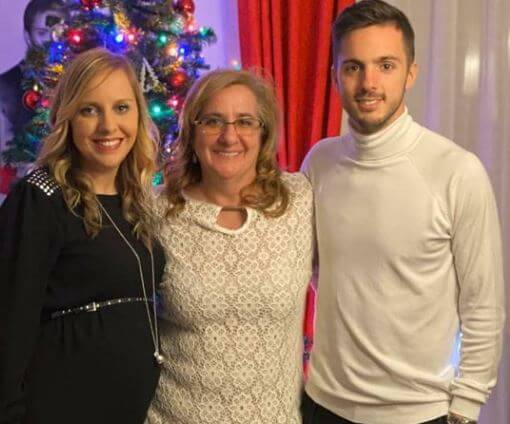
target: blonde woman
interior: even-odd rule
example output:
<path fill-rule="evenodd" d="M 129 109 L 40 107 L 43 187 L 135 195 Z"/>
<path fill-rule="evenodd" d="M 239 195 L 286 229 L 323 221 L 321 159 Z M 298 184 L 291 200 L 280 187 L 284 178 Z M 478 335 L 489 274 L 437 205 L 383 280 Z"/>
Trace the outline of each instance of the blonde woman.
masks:
<path fill-rule="evenodd" d="M 164 264 L 162 249 L 150 240 L 148 233 L 148 212 L 144 200 L 150 187 L 156 149 L 152 124 L 134 72 L 127 59 L 102 49 L 92 49 L 77 57 L 68 68 L 58 86 L 51 112 L 52 131 L 44 141 L 38 161 L 39 167 L 16 186 L 0 209 L 0 274 L 2 278 L 0 300 L 0 423 L 142 423 L 159 377 L 158 331 L 154 319 L 154 286 L 160 281 Z"/>
<path fill-rule="evenodd" d="M 299 423 L 299 398 L 302 370 L 302 323 L 306 289 L 311 275 L 312 249 L 312 191 L 306 179 L 302 174 L 280 173 L 275 160 L 278 129 L 278 110 L 272 87 L 262 79 L 244 71 L 215 71 L 201 78 L 190 91 L 183 110 L 180 134 L 175 146 L 175 157 L 169 165 L 167 186 L 159 201 L 160 224 L 158 231 L 169 262 L 160 291 L 167 318 L 161 322 L 163 353 L 168 359 L 163 365 L 159 388 L 149 412 L 149 423 L 206 424 Z"/>

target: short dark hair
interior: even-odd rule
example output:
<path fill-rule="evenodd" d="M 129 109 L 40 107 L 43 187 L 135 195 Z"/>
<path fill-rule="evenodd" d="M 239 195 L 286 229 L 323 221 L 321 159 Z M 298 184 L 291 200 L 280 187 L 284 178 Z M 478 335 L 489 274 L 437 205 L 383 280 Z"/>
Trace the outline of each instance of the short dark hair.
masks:
<path fill-rule="evenodd" d="M 340 51 L 341 41 L 346 34 L 354 30 L 374 25 L 392 24 L 402 32 L 406 54 L 410 65 L 414 62 L 415 54 L 414 40 L 415 36 L 414 31 L 406 15 L 401 11 L 395 7 L 381 0 L 363 0 L 345 9 L 335 20 L 332 27 L 333 62 L 336 67 L 336 60 Z"/>
<path fill-rule="evenodd" d="M 30 33 L 32 25 L 34 19 L 36 14 L 49 10 L 60 10 L 64 5 L 63 0 L 31 0 L 28 4 L 25 9 L 23 18 L 24 26 L 24 30 Z"/>

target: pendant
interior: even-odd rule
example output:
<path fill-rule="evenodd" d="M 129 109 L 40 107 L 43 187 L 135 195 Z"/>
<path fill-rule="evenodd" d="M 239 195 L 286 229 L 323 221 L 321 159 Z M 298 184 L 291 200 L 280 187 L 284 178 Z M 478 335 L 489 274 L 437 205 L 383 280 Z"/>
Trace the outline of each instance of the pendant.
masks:
<path fill-rule="evenodd" d="M 160 365 L 164 363 L 165 359 L 165 357 L 157 351 L 155 351 L 154 354 L 155 359 L 158 365 Z"/>

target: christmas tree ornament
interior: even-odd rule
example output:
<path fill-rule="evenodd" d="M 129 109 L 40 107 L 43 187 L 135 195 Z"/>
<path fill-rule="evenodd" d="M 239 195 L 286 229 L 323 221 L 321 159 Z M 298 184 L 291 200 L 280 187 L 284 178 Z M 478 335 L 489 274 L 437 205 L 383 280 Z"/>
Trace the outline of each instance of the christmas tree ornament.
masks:
<path fill-rule="evenodd" d="M 63 71 L 63 65 L 59 63 L 53 63 L 55 64 L 48 65 L 48 72 L 61 75 Z"/>
<path fill-rule="evenodd" d="M 113 19 L 115 24 L 118 28 L 123 30 L 127 30 L 130 28 L 131 24 L 129 19 L 126 14 L 118 10 L 116 10 L 113 14 Z"/>
<path fill-rule="evenodd" d="M 27 90 L 23 95 L 22 100 L 23 104 L 26 108 L 30 110 L 34 110 L 41 97 L 40 93 L 34 90 Z"/>
<path fill-rule="evenodd" d="M 92 9 L 101 7 L 102 3 L 102 0 L 80 0 L 80 2 L 83 8 L 84 8 L 87 10 L 92 10 Z"/>
<path fill-rule="evenodd" d="M 188 77 L 187 73 L 183 70 L 181 69 L 177 69 L 179 70 L 176 70 L 170 75 L 169 82 L 172 87 L 178 89 L 182 88 L 186 83 L 188 81 Z"/>
<path fill-rule="evenodd" d="M 183 12 L 191 14 L 194 13 L 195 9 L 195 5 L 193 0 L 173 0 L 173 5 L 174 9 L 180 12 Z"/>
<path fill-rule="evenodd" d="M 140 73 L 139 82 L 143 92 L 146 93 L 152 90 L 160 84 L 160 83 L 153 69 L 145 57 L 144 57 L 142 61 L 142 65 Z"/>
<path fill-rule="evenodd" d="M 75 46 L 79 46 L 84 40 L 84 34 L 83 30 L 79 29 L 69 29 L 67 33 L 67 40 L 69 44 Z"/>

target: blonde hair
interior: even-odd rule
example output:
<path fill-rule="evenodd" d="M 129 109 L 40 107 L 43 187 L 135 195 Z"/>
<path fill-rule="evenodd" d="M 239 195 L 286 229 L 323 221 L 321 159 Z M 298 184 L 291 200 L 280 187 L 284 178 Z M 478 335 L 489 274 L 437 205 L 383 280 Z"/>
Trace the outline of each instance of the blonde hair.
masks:
<path fill-rule="evenodd" d="M 165 192 L 170 205 L 166 215 L 175 216 L 183 209 L 185 201 L 182 190 L 201 181 L 201 173 L 200 164 L 193 160 L 194 154 L 193 146 L 195 126 L 194 122 L 199 118 L 205 106 L 214 95 L 224 89 L 234 85 L 246 86 L 256 97 L 258 109 L 258 117 L 262 122 L 261 146 L 256 164 L 256 178 L 251 184 L 241 190 L 241 200 L 242 204 L 259 210 L 269 217 L 279 217 L 286 211 L 289 201 L 289 192 L 282 180 L 276 159 L 277 144 L 279 131 L 280 114 L 273 86 L 263 78 L 249 71 L 223 70 L 217 70 L 208 73 L 195 82 L 188 92 L 180 118 L 180 129 L 178 137 L 172 146 L 172 156 L 166 167 L 166 179 Z"/>
<path fill-rule="evenodd" d="M 80 155 L 72 140 L 71 120 L 78 111 L 78 106 L 90 82 L 101 73 L 123 70 L 128 78 L 138 107 L 138 133 L 133 147 L 119 168 L 116 179 L 117 188 L 122 200 L 122 209 L 125 219 L 133 225 L 135 235 L 150 247 L 149 226 L 149 208 L 146 201 L 156 167 L 157 145 L 158 137 L 156 128 L 148 115 L 146 102 L 139 86 L 134 69 L 126 57 L 114 54 L 103 48 L 93 48 L 79 55 L 70 63 L 57 87 L 50 113 L 51 132 L 44 140 L 37 161 L 37 165 L 48 167 L 51 174 L 61 188 L 64 200 L 71 212 L 76 214 L 77 205 L 83 206 L 83 220 L 86 232 L 91 237 L 96 237 L 101 227 L 102 221 L 97 198 L 93 190 L 92 180 L 80 170 L 79 163 Z"/>

